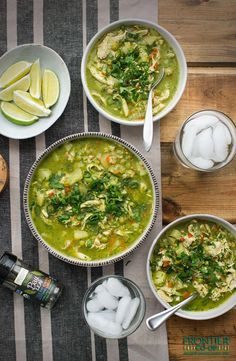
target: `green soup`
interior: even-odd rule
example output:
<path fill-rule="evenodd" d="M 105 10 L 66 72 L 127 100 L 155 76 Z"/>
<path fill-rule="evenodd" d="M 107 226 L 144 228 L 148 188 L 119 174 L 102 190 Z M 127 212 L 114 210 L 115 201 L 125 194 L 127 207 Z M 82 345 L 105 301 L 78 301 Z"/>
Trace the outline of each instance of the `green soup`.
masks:
<path fill-rule="evenodd" d="M 192 311 L 204 311 L 216 307 L 227 299 L 235 291 L 236 283 L 236 240 L 234 235 L 224 227 L 212 222 L 192 220 L 194 221 L 181 224 L 174 228 L 170 229 L 165 233 L 157 244 L 152 255 L 150 266 L 151 266 L 152 278 L 158 294 L 161 298 L 172 305 L 180 302 L 184 299 L 188 297 L 194 292 L 198 292 L 198 297 L 186 306 L 184 309 Z"/>
<path fill-rule="evenodd" d="M 163 37 L 154 29 L 136 25 L 128 25 L 117 28 L 109 33 L 105 34 L 93 47 L 88 57 L 86 68 L 86 74 L 87 84 L 91 94 L 95 101 L 106 111 L 112 115 L 127 120 L 143 120 L 145 115 L 146 106 L 149 92 L 152 84 L 158 76 L 160 68 L 164 67 L 165 75 L 161 82 L 155 89 L 153 99 L 153 114 L 155 115 L 161 111 L 169 103 L 176 91 L 179 78 L 179 68 L 177 59 L 173 49 Z"/>
<path fill-rule="evenodd" d="M 141 160 L 125 147 L 115 142 L 97 138 L 86 138 L 65 143 L 54 150 L 40 163 L 35 172 L 32 179 L 29 192 L 29 205 L 32 219 L 38 232 L 48 244 L 65 255 L 87 261 L 103 259 L 120 253 L 129 248 L 132 244 L 143 232 L 147 226 L 153 213 L 154 195 L 149 173 Z"/>

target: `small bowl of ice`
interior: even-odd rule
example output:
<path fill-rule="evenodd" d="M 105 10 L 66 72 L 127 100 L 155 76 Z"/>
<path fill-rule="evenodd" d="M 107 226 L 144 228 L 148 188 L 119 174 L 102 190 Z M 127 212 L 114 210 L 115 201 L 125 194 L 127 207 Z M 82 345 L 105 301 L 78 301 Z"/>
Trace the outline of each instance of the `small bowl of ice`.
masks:
<path fill-rule="evenodd" d="M 91 284 L 84 296 L 83 303 L 83 309 L 85 320 L 93 332 L 102 337 L 107 338 L 117 339 L 126 337 L 135 331 L 140 325 L 143 320 L 145 313 L 145 299 L 139 287 L 132 281 L 123 277 L 115 275 L 101 277 Z"/>
<path fill-rule="evenodd" d="M 221 168 L 228 164 L 234 157 L 236 153 L 236 127 L 232 120 L 222 112 L 214 110 L 202 110 L 191 115 L 182 125 L 177 135 L 174 145 L 174 152 L 178 160 L 186 167 L 205 172 L 211 172 Z"/>

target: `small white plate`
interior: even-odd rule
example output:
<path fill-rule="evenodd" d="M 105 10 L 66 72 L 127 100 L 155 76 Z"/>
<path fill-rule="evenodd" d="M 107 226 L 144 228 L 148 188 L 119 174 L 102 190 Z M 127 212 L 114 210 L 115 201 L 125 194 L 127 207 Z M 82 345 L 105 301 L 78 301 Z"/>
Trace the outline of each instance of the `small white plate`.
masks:
<path fill-rule="evenodd" d="M 1 75 L 9 66 L 19 61 L 24 60 L 29 62 L 33 62 L 39 58 L 40 60 L 41 70 L 47 68 L 55 72 L 58 77 L 60 85 L 60 94 L 57 103 L 51 108 L 52 112 L 49 117 L 42 117 L 34 124 L 27 126 L 18 125 L 11 122 L 0 112 L 0 134 L 13 139 L 27 139 L 39 135 L 53 125 L 63 112 L 67 104 L 70 95 L 71 85 L 69 71 L 63 59 L 53 50 L 45 46 L 36 44 L 23 44 L 25 45 L 18 46 L 5 53 L 0 59 L 0 71 Z"/>

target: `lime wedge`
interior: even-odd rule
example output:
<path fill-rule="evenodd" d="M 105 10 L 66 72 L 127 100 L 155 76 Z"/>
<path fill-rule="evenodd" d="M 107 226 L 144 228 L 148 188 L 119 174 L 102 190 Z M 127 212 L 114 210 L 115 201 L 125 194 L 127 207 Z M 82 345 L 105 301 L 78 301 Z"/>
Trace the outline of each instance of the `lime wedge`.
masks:
<path fill-rule="evenodd" d="M 12 103 L 6 102 L 2 101 L 4 102 L 1 102 L 1 108 L 2 112 L 6 117 L 8 119 L 12 122 L 19 125 L 30 125 L 37 121 L 38 119 L 39 118 L 26 112 L 21 109 L 14 104 Z"/>
<path fill-rule="evenodd" d="M 30 83 L 30 76 L 29 74 L 25 76 L 12 84 L 8 87 L 4 89 L 0 92 L 0 100 L 6 101 L 10 101 L 13 100 L 13 92 L 16 90 L 21 90 L 26 91 L 29 89 Z"/>
<path fill-rule="evenodd" d="M 42 100 L 32 98 L 30 94 L 24 91 L 18 90 L 13 92 L 13 99 L 16 105 L 25 111 L 31 114 L 41 117 L 49 116 L 51 112 L 50 110 L 45 108 L 43 103 Z"/>
<path fill-rule="evenodd" d="M 57 75 L 52 71 L 48 69 L 45 69 L 43 76 L 42 85 L 42 94 L 45 107 L 48 108 L 55 104 L 57 102 L 59 95 L 59 90 L 60 86 L 59 85 L 59 81 Z"/>
<path fill-rule="evenodd" d="M 39 59 L 37 59 L 33 64 L 31 67 L 30 71 L 31 83 L 30 88 L 30 92 L 31 96 L 37 99 L 39 99 L 41 95 L 41 72 Z"/>
<path fill-rule="evenodd" d="M 28 62 L 24 61 L 20 61 L 12 65 L 1 75 L 0 80 L 0 88 L 5 88 L 18 80 L 28 73 L 29 73 L 30 69 L 32 64 Z"/>

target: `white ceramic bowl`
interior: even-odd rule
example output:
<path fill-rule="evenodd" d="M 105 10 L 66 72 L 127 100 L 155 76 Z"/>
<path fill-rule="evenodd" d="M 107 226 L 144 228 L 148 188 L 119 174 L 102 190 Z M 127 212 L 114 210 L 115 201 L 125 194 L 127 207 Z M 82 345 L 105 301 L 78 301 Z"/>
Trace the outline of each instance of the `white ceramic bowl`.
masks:
<path fill-rule="evenodd" d="M 27 126 L 23 126 L 15 124 L 6 119 L 6 118 L 0 111 L 0 134 L 13 139 L 27 139 L 38 135 L 45 131 L 56 122 L 63 112 L 69 99 L 71 87 L 70 77 L 68 69 L 62 58 L 53 50 L 45 46 L 36 44 L 25 44 L 16 47 L 3 54 L 0 60 L 0 73 L 2 73 L 11 65 L 21 60 L 33 62 L 39 58 L 42 70 L 48 68 L 56 73 L 58 77 L 60 85 L 60 94 L 57 103 L 51 108 L 52 112 L 49 117 L 41 118 L 34 124 Z"/>
<path fill-rule="evenodd" d="M 26 179 L 25 184 L 23 199 L 25 214 L 28 225 L 36 239 L 52 254 L 56 257 L 64 261 L 75 265 L 91 267 L 103 266 L 120 260 L 129 255 L 141 245 L 145 241 L 155 222 L 159 205 L 159 188 L 152 168 L 140 152 L 133 146 L 124 140 L 115 136 L 101 133 L 81 133 L 70 135 L 57 141 L 47 148 L 33 164 Z M 55 149 L 66 142 L 85 138 L 94 138 L 95 140 L 99 138 L 110 140 L 123 146 L 133 153 L 136 157 L 140 159 L 145 167 L 149 175 L 153 191 L 153 210 L 149 221 L 143 232 L 137 238 L 127 249 L 117 254 L 107 258 L 89 261 L 84 261 L 77 258 L 67 256 L 47 243 L 39 233 L 36 228 L 32 219 L 29 207 L 29 190 L 33 175 L 41 161 L 50 153 Z"/>
<path fill-rule="evenodd" d="M 154 285 L 152 279 L 150 268 L 150 262 L 151 256 L 156 245 L 165 232 L 170 229 L 182 223 L 196 219 L 210 221 L 221 225 L 227 229 L 236 237 L 236 228 L 228 222 L 221 218 L 212 215 L 204 214 L 195 214 L 183 217 L 182 217 L 174 221 L 167 226 L 159 233 L 157 237 L 152 244 L 148 255 L 146 268 L 149 285 L 154 295 L 161 304 L 167 309 L 171 307 L 171 306 L 158 296 Z M 181 317 L 188 319 L 197 320 L 205 320 L 217 317 L 225 313 L 231 309 L 236 305 L 236 291 L 227 300 L 218 306 L 212 309 L 205 311 L 190 311 L 180 310 L 175 314 Z"/>
<path fill-rule="evenodd" d="M 89 89 L 87 85 L 86 76 L 86 69 L 87 59 L 91 49 L 100 38 L 106 33 L 122 25 L 136 24 L 145 26 L 157 30 L 167 41 L 172 47 L 177 57 L 178 62 L 179 66 L 179 81 L 176 92 L 171 100 L 163 110 L 154 116 L 153 120 L 155 121 L 159 120 L 169 113 L 176 105 L 180 99 L 182 95 L 185 88 L 187 77 L 187 66 L 185 57 L 182 49 L 180 45 L 177 41 L 174 36 L 165 29 L 159 25 L 152 22 L 146 20 L 136 19 L 127 19 L 114 22 L 110 24 L 105 27 L 100 31 L 92 38 L 87 46 L 82 59 L 81 68 L 81 77 L 83 86 L 86 94 L 89 100 L 98 112 L 108 119 L 120 124 L 132 126 L 143 125 L 144 121 L 136 120 L 129 121 L 112 115 L 108 112 L 101 108 L 91 95 Z"/>

